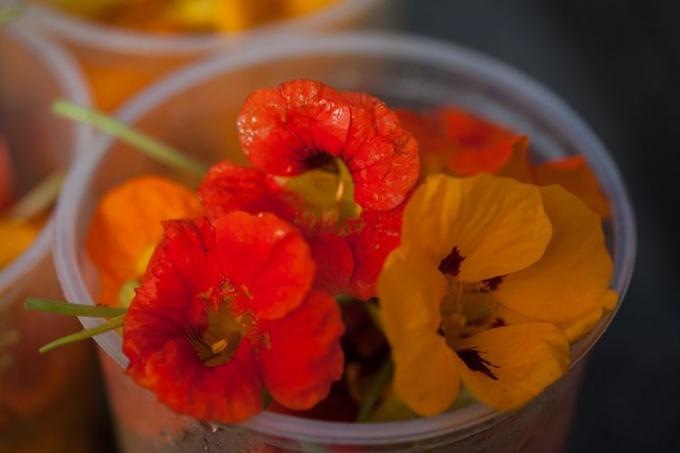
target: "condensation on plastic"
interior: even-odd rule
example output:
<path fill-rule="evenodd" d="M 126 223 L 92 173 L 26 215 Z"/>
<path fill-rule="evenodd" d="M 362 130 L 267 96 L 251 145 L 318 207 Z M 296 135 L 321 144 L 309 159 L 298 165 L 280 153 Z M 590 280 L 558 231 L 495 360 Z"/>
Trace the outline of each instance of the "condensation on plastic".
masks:
<path fill-rule="evenodd" d="M 588 159 L 612 205 L 613 216 L 605 227 L 616 268 L 612 284 L 623 299 L 632 274 L 636 248 L 635 222 L 632 209 L 618 170 L 599 139 L 567 105 L 538 83 L 502 63 L 463 48 L 426 39 L 393 34 L 352 34 L 292 38 L 237 54 L 208 59 L 169 76 L 125 105 L 118 113 L 118 118 L 209 162 L 225 158 L 240 161 L 234 120 L 248 92 L 258 87 L 271 86 L 288 79 L 305 77 L 324 81 L 338 88 L 365 91 L 385 99 L 394 107 L 420 108 L 451 104 L 463 106 L 532 136 L 532 151 L 542 159 L 581 152 Z M 147 447 L 169 452 L 204 446 L 219 450 L 220 445 L 262 451 L 357 451 L 444 449 L 454 446 L 462 451 L 511 451 L 536 448 L 559 448 L 565 437 L 588 351 L 604 332 L 614 316 L 614 312 L 601 321 L 591 333 L 573 347 L 573 365 L 567 375 L 520 411 L 502 414 L 478 405 L 433 417 L 390 423 L 358 424 L 317 421 L 266 412 L 241 425 L 208 429 L 187 418 L 173 415 L 156 402 L 154 396 L 136 386 L 120 370 L 128 362 L 121 352 L 121 338 L 114 332 L 99 336 L 105 370 L 124 445 L 128 451 L 142 451 Z M 60 280 L 70 302 L 93 304 L 92 294 L 96 292 L 96 274 L 83 249 L 83 242 L 97 198 L 114 184 L 147 171 L 175 178 L 182 178 L 110 138 L 99 136 L 89 155 L 79 163 L 65 187 L 57 216 L 55 258 Z M 134 417 L 143 407 L 157 424 L 148 423 L 149 417 Z M 80 319 L 87 328 L 98 323 L 90 319 Z"/>

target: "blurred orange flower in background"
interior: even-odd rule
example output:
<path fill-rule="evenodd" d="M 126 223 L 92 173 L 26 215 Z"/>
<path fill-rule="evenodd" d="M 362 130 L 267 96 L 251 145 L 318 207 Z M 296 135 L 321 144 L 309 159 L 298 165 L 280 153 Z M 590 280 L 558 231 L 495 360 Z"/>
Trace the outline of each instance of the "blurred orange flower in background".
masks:
<path fill-rule="evenodd" d="M 138 281 L 144 273 L 151 254 L 163 235 L 162 221 L 200 216 L 203 211 L 196 195 L 184 186 L 156 176 L 142 176 L 127 181 L 108 192 L 101 200 L 96 209 L 87 238 L 87 252 L 99 271 L 100 279 L 100 296 L 98 302 L 104 305 L 115 306 L 120 305 L 121 301 L 128 302 L 133 298 L 132 289 L 137 286 Z M 127 288 L 127 294 L 120 293 Z M 132 287 L 126 288 L 128 281 Z"/>

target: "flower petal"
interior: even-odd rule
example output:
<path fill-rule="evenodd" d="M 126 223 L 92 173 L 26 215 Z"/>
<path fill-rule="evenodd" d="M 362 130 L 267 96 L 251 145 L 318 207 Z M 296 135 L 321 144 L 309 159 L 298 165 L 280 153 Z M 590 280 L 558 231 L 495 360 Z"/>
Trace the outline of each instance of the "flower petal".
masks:
<path fill-rule="evenodd" d="M 140 277 L 137 263 L 147 250 L 156 246 L 163 235 L 162 221 L 199 216 L 202 210 L 197 198 L 189 189 L 168 180 L 154 176 L 143 176 L 129 180 L 107 193 L 98 205 L 87 238 L 87 251 L 100 272 L 110 273 L 116 280 L 125 281 Z"/>
<path fill-rule="evenodd" d="M 339 340 L 344 330 L 338 306 L 334 299 L 321 292 L 313 292 L 299 308 L 280 319 L 261 322 L 261 328 L 269 334 L 270 347 L 260 350 L 259 359 L 266 386 L 274 399 L 291 409 L 308 409 L 326 397 L 332 383 L 341 377 L 343 370 L 343 354 Z"/>
<path fill-rule="evenodd" d="M 449 155 L 449 171 L 456 176 L 471 176 L 483 172 L 495 173 L 505 166 L 512 155 L 515 145 L 521 137 L 517 134 L 489 121 L 465 111 L 447 107 L 436 114 L 435 120 L 440 123 L 445 135 L 451 144 Z"/>
<path fill-rule="evenodd" d="M 311 257 L 309 247 L 300 234 L 293 226 L 269 213 L 254 215 L 239 211 L 234 211 L 214 219 L 216 242 L 216 254 L 223 272 L 238 286 L 243 284 L 253 296 L 250 306 L 259 318 L 273 319 L 282 317 L 299 306 L 303 301 L 311 286 L 315 273 L 315 264 Z"/>
<path fill-rule="evenodd" d="M 412 409 L 422 415 L 431 415 L 442 412 L 452 404 L 459 392 L 459 380 L 455 365 L 453 352 L 447 347 L 445 339 L 437 334 L 441 321 L 439 311 L 439 305 L 446 289 L 446 281 L 436 267 L 419 256 L 399 247 L 388 256 L 378 282 L 378 293 L 380 300 L 380 318 L 387 337 L 392 347 L 392 352 L 395 363 L 395 380 L 394 385 L 397 395 Z"/>
<path fill-rule="evenodd" d="M 178 221 L 165 222 L 165 236 L 155 251 L 141 285 L 138 289 L 125 317 L 123 351 L 130 361 L 129 370 L 132 374 L 142 373 L 147 359 L 152 355 L 163 349 L 168 342 L 180 338 L 184 338 L 186 328 L 190 326 L 190 314 L 195 296 L 209 288 L 220 279 L 215 273 L 215 266 L 209 265 L 205 244 L 213 241 L 212 227 L 206 222 Z"/>
<path fill-rule="evenodd" d="M 593 173 L 588 163 L 582 155 L 577 155 L 544 163 L 533 168 L 533 171 L 535 179 L 539 185 L 547 185 L 556 184 L 561 186 L 584 201 L 592 210 L 603 218 L 607 218 L 610 214 L 609 202 L 603 193 L 596 177 Z"/>
<path fill-rule="evenodd" d="M 494 294 L 500 303 L 520 313 L 535 319 L 556 323 L 573 320 L 596 307 L 609 286 L 613 268 L 611 259 L 607 251 L 600 218 L 589 209 L 582 201 L 559 186 L 549 186 L 540 188 L 544 206 L 553 226 L 553 236 L 542 258 L 533 265 L 523 270 L 506 276 Z"/>
<path fill-rule="evenodd" d="M 457 353 L 456 360 L 465 386 L 482 402 L 490 407 L 501 410 L 510 410 L 520 407 L 541 393 L 545 388 L 565 374 L 570 361 L 570 351 L 567 339 L 559 329 L 547 323 L 531 323 L 490 329 L 460 341 L 456 346 Z M 485 367 L 493 375 L 479 371 L 481 367 Z"/>
<path fill-rule="evenodd" d="M 534 181 L 530 165 L 528 148 L 529 142 L 528 138 L 525 136 L 518 136 L 512 146 L 512 151 L 510 157 L 505 163 L 495 174 L 498 176 L 508 177 L 524 183 L 533 183 Z"/>
<path fill-rule="evenodd" d="M 294 80 L 271 89 L 259 90 L 249 96 L 239 116 L 238 126 L 242 147 L 254 167 L 278 176 L 294 176 L 309 170 L 322 168 L 332 158 L 339 158 L 347 165 L 355 185 L 355 201 L 364 208 L 380 210 L 393 208 L 402 202 L 417 180 L 418 168 L 417 144 L 411 135 L 399 126 L 398 118 L 384 103 L 368 95 L 356 93 L 341 93 L 321 83 L 308 80 Z"/>
<path fill-rule="evenodd" d="M 355 264 L 350 284 L 350 293 L 360 299 L 365 300 L 375 296 L 377 280 L 386 258 L 390 252 L 399 246 L 401 235 L 401 227 L 405 203 L 393 209 L 385 211 L 367 211 L 362 214 L 360 221 L 364 226 L 359 231 L 351 235 L 347 239 L 353 255 Z"/>
<path fill-rule="evenodd" d="M 314 284 L 314 288 L 328 292 L 330 294 L 338 294 L 342 292 L 347 288 L 354 266 L 354 261 L 351 250 L 345 239 L 331 233 L 323 233 L 307 237 L 307 241 L 310 247 L 312 255 L 317 267 Z"/>
<path fill-rule="evenodd" d="M 292 176 L 309 169 L 304 159 L 320 152 L 339 157 L 346 142 L 351 122 L 350 107 L 344 98 L 335 90 L 321 83 L 308 80 L 297 80 L 282 84 L 278 87 L 257 90 L 248 97 L 239 115 L 238 124 L 241 144 L 246 155 L 255 168 L 280 176 Z"/>
<path fill-rule="evenodd" d="M 240 210 L 255 214 L 262 212 L 271 212 L 282 218 L 289 220 L 293 218 L 293 210 L 284 199 L 283 191 L 271 176 L 256 169 L 239 166 L 229 161 L 223 161 L 210 168 L 198 189 L 198 194 L 207 213 L 212 216 L 218 216 L 234 210 Z"/>
<path fill-rule="evenodd" d="M 242 342 L 232 359 L 226 364 L 216 367 L 206 367 L 198 360 L 195 350 L 184 338 L 169 341 L 161 350 L 147 358 L 144 369 L 129 370 L 137 382 L 153 391 L 160 401 L 176 412 L 190 415 L 204 421 L 213 421 L 232 424 L 242 422 L 263 410 L 262 391 L 263 386 L 250 344 L 246 341 Z"/>
<path fill-rule="evenodd" d="M 544 252 L 551 235 L 551 225 L 543 209 L 540 193 L 537 187 L 508 179 L 481 174 L 470 178 L 455 178 L 442 175 L 431 175 L 415 192 L 405 209 L 402 239 L 402 244 L 423 250 L 436 264 L 450 255 L 455 247 L 462 260 L 457 278 L 469 282 L 477 282 L 518 271 L 536 262 Z"/>
<path fill-rule="evenodd" d="M 393 358 L 395 365 L 394 390 L 399 399 L 403 401 L 410 409 L 422 416 L 436 415 L 445 411 L 455 402 L 460 390 L 460 378 L 454 352 L 447 346 L 444 338 L 435 334 L 429 334 L 421 336 L 410 338 L 408 347 L 393 349 Z"/>
<path fill-rule="evenodd" d="M 355 198 L 358 204 L 367 209 L 376 210 L 392 209 L 401 203 L 417 181 L 419 173 L 419 165 L 418 144 L 410 133 L 400 126 L 398 116 L 377 98 L 361 93 L 342 93 L 352 106 L 352 121 L 346 147 L 343 153 L 343 158 L 351 172 L 355 185 Z"/>

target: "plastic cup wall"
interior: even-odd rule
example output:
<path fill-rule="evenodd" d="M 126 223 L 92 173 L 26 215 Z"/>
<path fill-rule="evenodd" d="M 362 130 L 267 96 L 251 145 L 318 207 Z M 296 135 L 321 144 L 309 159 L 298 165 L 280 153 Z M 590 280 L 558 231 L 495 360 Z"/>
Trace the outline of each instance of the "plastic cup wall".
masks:
<path fill-rule="evenodd" d="M 635 227 L 632 211 L 619 174 L 602 144 L 576 114 L 545 88 L 503 64 L 459 47 L 402 35 L 348 34 L 329 37 L 302 38 L 254 48 L 235 57 L 227 56 L 206 60 L 175 74 L 145 91 L 120 110 L 117 117 L 210 163 L 226 158 L 243 163 L 236 138 L 235 119 L 247 94 L 254 89 L 301 77 L 321 80 L 340 89 L 365 91 L 385 99 L 393 107 L 424 108 L 451 104 L 465 107 L 532 136 L 533 153 L 542 159 L 583 152 L 594 169 L 613 206 L 613 217 L 606 227 L 615 263 L 615 274 L 612 284 L 623 297 L 630 279 L 635 253 Z M 613 313 L 573 349 L 574 364 L 570 373 L 522 410 L 509 414 L 499 414 L 478 404 L 439 416 L 403 422 L 369 424 L 329 423 L 266 412 L 237 427 L 215 427 L 211 431 L 187 418 L 174 416 L 156 402 L 154 396 L 134 385 L 119 368 L 126 365 L 119 336 L 111 333 L 99 337 L 110 391 L 116 407 L 120 433 L 127 451 L 179 451 L 201 446 L 219 449 L 219 445 L 266 451 L 324 448 L 330 451 L 414 450 L 458 447 L 462 452 L 495 447 L 499 451 L 515 447 L 559 449 L 567 431 L 573 402 L 578 393 L 585 355 L 610 323 Z M 100 137 L 92 154 L 76 169 L 62 196 L 71 202 L 62 204 L 58 212 L 56 263 L 65 292 L 71 302 L 92 304 L 96 289 L 96 272 L 88 260 L 82 244 L 97 200 L 109 189 L 127 178 L 151 172 L 195 184 L 185 176 L 167 169 L 107 137 Z M 158 414 L 159 423 L 153 426 L 136 417 L 131 407 Z M 83 318 L 86 327 L 94 322 Z"/>

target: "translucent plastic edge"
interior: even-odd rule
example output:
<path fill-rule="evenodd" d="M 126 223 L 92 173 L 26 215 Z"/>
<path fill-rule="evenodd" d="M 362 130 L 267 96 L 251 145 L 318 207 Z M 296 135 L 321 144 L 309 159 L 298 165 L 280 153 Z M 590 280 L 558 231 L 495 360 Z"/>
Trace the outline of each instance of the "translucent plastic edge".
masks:
<path fill-rule="evenodd" d="M 282 34 L 322 30 L 349 21 L 377 8 L 388 0 L 340 0 L 335 3 L 318 11 L 298 17 L 263 25 L 246 31 L 205 36 L 194 36 L 171 34 L 161 36 L 157 34 L 123 29 L 89 22 L 59 11 L 48 6 L 40 5 L 30 5 L 25 15 L 28 22 L 37 29 L 56 34 L 70 42 L 92 48 L 94 47 L 113 52 L 137 55 L 170 55 L 204 53 L 223 50 L 247 40 L 254 42 L 261 39 L 271 42 L 279 39 Z"/>
<path fill-rule="evenodd" d="M 349 54 L 383 57 L 396 57 L 455 71 L 471 73 L 485 83 L 503 87 L 510 93 L 532 104 L 535 108 L 578 139 L 579 147 L 597 174 L 613 205 L 616 262 L 613 284 L 622 301 L 630 282 L 636 255 L 636 226 L 631 204 L 615 164 L 598 138 L 570 107 L 539 83 L 511 67 L 492 58 L 458 46 L 430 39 L 403 34 L 381 33 L 344 33 L 331 36 L 296 37 L 238 54 L 210 58 L 178 71 L 146 90 L 121 108 L 116 116 L 122 121 L 133 123 L 161 102 L 190 87 L 203 82 L 219 74 L 266 62 L 317 53 L 327 56 Z M 301 441 L 350 445 L 392 442 L 411 442 L 478 426 L 482 429 L 482 423 L 500 421 L 505 415 L 476 403 L 466 408 L 432 417 L 397 422 L 362 424 L 318 421 L 267 412 L 255 416 L 241 426 L 264 434 L 297 439 Z M 74 170 L 62 193 L 62 199 L 71 201 L 58 204 L 55 257 L 58 274 L 68 299 L 73 302 L 94 304 L 78 269 L 77 245 L 75 239 L 76 218 L 83 194 L 96 168 L 114 141 L 111 137 L 99 136 L 93 152 L 83 159 Z M 618 309 L 620 302 L 615 311 L 600 322 L 590 335 L 577 344 L 572 367 L 583 358 L 604 332 Z M 100 346 L 123 367 L 128 363 L 121 350 L 122 342 L 120 336 L 110 332 L 95 338 Z M 98 324 L 97 320 L 82 318 L 84 327 L 92 327 Z"/>
<path fill-rule="evenodd" d="M 43 39 L 35 34 L 22 29 L 22 20 L 17 23 L 5 26 L 0 34 L 32 52 L 47 68 L 47 72 L 55 77 L 64 97 L 72 102 L 87 106 L 90 106 L 90 97 L 84 79 L 77 66 L 70 56 L 59 47 Z M 10 289 L 15 285 L 49 254 L 52 241 L 52 234 L 55 217 L 54 213 L 31 246 L 0 273 L 0 307 L 11 302 L 11 294 Z M 72 129 L 74 140 L 71 166 L 76 161 L 76 157 L 84 154 L 84 148 L 91 140 L 91 129 L 85 125 L 73 124 Z"/>

